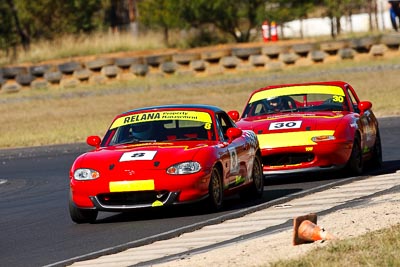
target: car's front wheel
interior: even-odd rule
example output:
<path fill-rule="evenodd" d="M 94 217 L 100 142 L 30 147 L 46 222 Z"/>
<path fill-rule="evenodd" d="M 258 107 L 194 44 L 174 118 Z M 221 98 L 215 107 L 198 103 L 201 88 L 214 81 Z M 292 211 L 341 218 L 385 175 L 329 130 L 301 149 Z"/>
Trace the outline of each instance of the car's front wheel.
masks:
<path fill-rule="evenodd" d="M 242 198 L 246 199 L 253 198 L 260 198 L 263 196 L 264 188 L 264 182 L 263 169 L 260 156 L 256 155 L 254 160 L 252 172 L 252 179 L 253 181 L 251 185 L 247 188 L 240 194 Z"/>
<path fill-rule="evenodd" d="M 351 175 L 358 175 L 362 174 L 363 170 L 363 158 L 360 140 L 359 137 L 356 136 L 354 139 L 352 148 L 351 155 L 347 164 L 347 173 Z"/>
<path fill-rule="evenodd" d="M 75 206 L 75 205 L 72 200 L 72 196 L 70 194 L 69 203 L 69 210 L 70 216 L 72 220 L 73 221 L 78 224 L 87 223 L 91 223 L 95 222 L 98 214 L 98 210 L 86 209 L 81 209 Z"/>
<path fill-rule="evenodd" d="M 221 209 L 223 204 L 223 189 L 221 173 L 217 167 L 213 167 L 209 187 L 209 194 L 207 203 L 209 208 L 213 211 L 217 211 Z"/>
<path fill-rule="evenodd" d="M 371 163 L 372 167 L 378 168 L 382 167 L 382 149 L 380 136 L 379 129 L 376 134 L 376 138 L 372 153 Z"/>

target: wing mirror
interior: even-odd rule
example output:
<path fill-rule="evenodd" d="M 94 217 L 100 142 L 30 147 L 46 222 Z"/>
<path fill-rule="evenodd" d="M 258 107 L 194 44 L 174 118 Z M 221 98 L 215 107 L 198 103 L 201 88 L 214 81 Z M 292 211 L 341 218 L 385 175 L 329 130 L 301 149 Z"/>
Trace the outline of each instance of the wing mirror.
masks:
<path fill-rule="evenodd" d="M 229 117 L 235 122 L 239 120 L 239 112 L 235 110 L 231 111 L 229 111 L 228 114 Z"/>
<path fill-rule="evenodd" d="M 101 139 L 99 136 L 88 136 L 86 140 L 86 143 L 91 146 L 98 148 L 100 147 Z"/>
<path fill-rule="evenodd" d="M 241 129 L 233 127 L 230 128 L 229 127 L 226 133 L 227 136 L 229 140 L 229 144 L 230 143 L 235 139 L 243 135 L 241 134 L 243 133 Z"/>
<path fill-rule="evenodd" d="M 365 112 L 367 110 L 371 109 L 372 107 L 372 103 L 369 101 L 361 101 L 360 103 L 359 101 L 358 108 L 359 109 L 361 114 Z"/>

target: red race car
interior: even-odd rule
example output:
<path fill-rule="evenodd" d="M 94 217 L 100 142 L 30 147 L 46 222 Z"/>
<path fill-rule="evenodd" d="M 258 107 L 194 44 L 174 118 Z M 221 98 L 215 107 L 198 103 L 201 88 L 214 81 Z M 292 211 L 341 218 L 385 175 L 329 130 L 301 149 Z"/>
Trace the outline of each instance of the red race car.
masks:
<path fill-rule="evenodd" d="M 237 111 L 229 111 L 229 115 L 241 129 L 253 130 L 257 135 L 261 149 L 264 175 L 286 174 L 311 171 L 334 170 L 345 168 L 349 174 L 357 175 L 362 173 L 365 160 L 370 160 L 372 165 L 381 166 L 382 162 L 382 153 L 378 122 L 371 109 L 372 103 L 368 101 L 360 101 L 354 89 L 348 83 L 341 81 L 332 81 L 328 82 L 317 82 L 298 84 L 289 84 L 270 86 L 254 91 L 250 97 L 241 116 Z"/>
<path fill-rule="evenodd" d="M 103 139 L 97 136 L 88 136 L 87 143 L 96 149 L 79 156 L 70 168 L 70 191 L 69 208 L 71 219 L 77 223 L 86 223 L 95 221 L 99 211 L 128 211 L 133 209 L 165 206 L 204 200 L 212 210 L 219 210 L 223 203 L 224 196 L 238 192 L 244 197 L 261 197 L 264 189 L 264 181 L 262 171 L 261 154 L 257 138 L 254 132 L 239 129 L 225 112 L 217 107 L 202 105 L 170 105 L 136 109 L 118 115 L 111 124 Z"/>

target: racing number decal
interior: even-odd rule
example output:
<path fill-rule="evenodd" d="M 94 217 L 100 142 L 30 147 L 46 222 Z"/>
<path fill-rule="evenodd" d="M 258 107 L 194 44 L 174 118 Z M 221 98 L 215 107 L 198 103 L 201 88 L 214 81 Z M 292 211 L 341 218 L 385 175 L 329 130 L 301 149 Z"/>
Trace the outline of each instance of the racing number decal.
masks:
<path fill-rule="evenodd" d="M 233 173 L 238 173 L 239 171 L 239 162 L 237 152 L 235 148 L 229 148 L 230 158 L 230 172 Z"/>
<path fill-rule="evenodd" d="M 344 97 L 339 95 L 333 95 L 332 100 L 333 102 L 342 103 L 344 102 Z"/>
<path fill-rule="evenodd" d="M 127 152 L 122 155 L 120 159 L 120 162 L 126 161 L 145 160 L 153 160 L 154 157 L 157 152 L 158 151 L 135 151 L 133 152 Z"/>
<path fill-rule="evenodd" d="M 301 127 L 302 121 L 288 121 L 284 122 L 274 122 L 270 124 L 269 129 L 269 130 L 273 130 L 290 129 L 296 129 Z"/>

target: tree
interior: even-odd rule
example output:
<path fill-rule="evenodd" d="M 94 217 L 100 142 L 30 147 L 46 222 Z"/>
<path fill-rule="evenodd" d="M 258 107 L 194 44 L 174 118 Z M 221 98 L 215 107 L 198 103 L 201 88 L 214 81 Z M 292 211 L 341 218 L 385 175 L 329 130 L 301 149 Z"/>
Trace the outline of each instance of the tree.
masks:
<path fill-rule="evenodd" d="M 161 29 L 163 32 L 163 37 L 165 45 L 169 45 L 169 31 L 174 28 L 184 28 L 184 21 L 181 20 L 180 17 L 182 11 L 180 2 L 183 0 L 148 0 L 144 1 L 141 1 L 137 4 L 140 11 L 140 22 L 144 25 L 154 29 Z"/>
<path fill-rule="evenodd" d="M 287 22 L 294 20 L 302 20 L 308 18 L 308 14 L 315 8 L 315 0 L 274 0 L 269 2 L 265 11 L 265 17 L 270 21 L 274 21 L 281 25 Z M 303 37 L 303 30 L 301 27 L 300 32 L 301 39 Z"/>
<path fill-rule="evenodd" d="M 16 57 L 17 46 L 21 45 L 27 51 L 32 40 L 47 39 L 53 39 L 58 36 L 67 33 L 75 34 L 83 32 L 88 33 L 102 28 L 103 23 L 102 15 L 104 8 L 105 0 L 76 0 L 72 1 L 64 0 L 57 1 L 47 0 L 37 0 L 33 1 L 27 0 L 8 0 L 0 2 L 0 9 L 1 15 L 0 22 L 0 45 L 2 49 L 8 52 L 11 47 L 15 53 L 13 57 Z"/>
<path fill-rule="evenodd" d="M 15 47 L 18 42 L 17 40 L 17 36 L 13 30 L 13 20 L 11 12 L 8 4 L 4 2 L 0 2 L 0 49 L 6 51 L 6 54 L 9 55 L 9 51 L 11 47 Z M 14 53 L 13 57 L 17 56 L 15 55 L 16 51 L 14 51 Z"/>
<path fill-rule="evenodd" d="M 29 48 L 30 42 L 30 38 L 28 34 L 25 29 L 23 29 L 21 25 L 19 16 L 16 5 L 15 5 L 13 0 L 7 0 L 7 3 L 9 7 L 11 12 L 10 12 L 15 24 L 16 29 L 19 36 L 21 40 L 21 44 L 23 45 L 24 50 L 28 50 Z"/>
<path fill-rule="evenodd" d="M 213 24 L 221 31 L 229 34 L 237 42 L 248 42 L 250 38 L 250 31 L 260 24 L 262 20 L 261 16 L 266 0 L 238 0 L 234 1 L 228 0 L 217 0 L 211 1 L 207 0 L 187 1 L 182 0 L 181 4 L 183 8 L 181 16 L 184 20 L 193 27 L 200 27 L 206 24 Z"/>
<path fill-rule="evenodd" d="M 336 36 L 341 34 L 341 23 L 340 21 L 341 17 L 346 16 L 350 17 L 356 9 L 357 11 L 365 5 L 365 2 L 370 0 L 323 0 L 323 4 L 325 5 L 326 9 L 326 14 L 331 20 L 331 34 L 332 38 L 336 38 Z"/>

